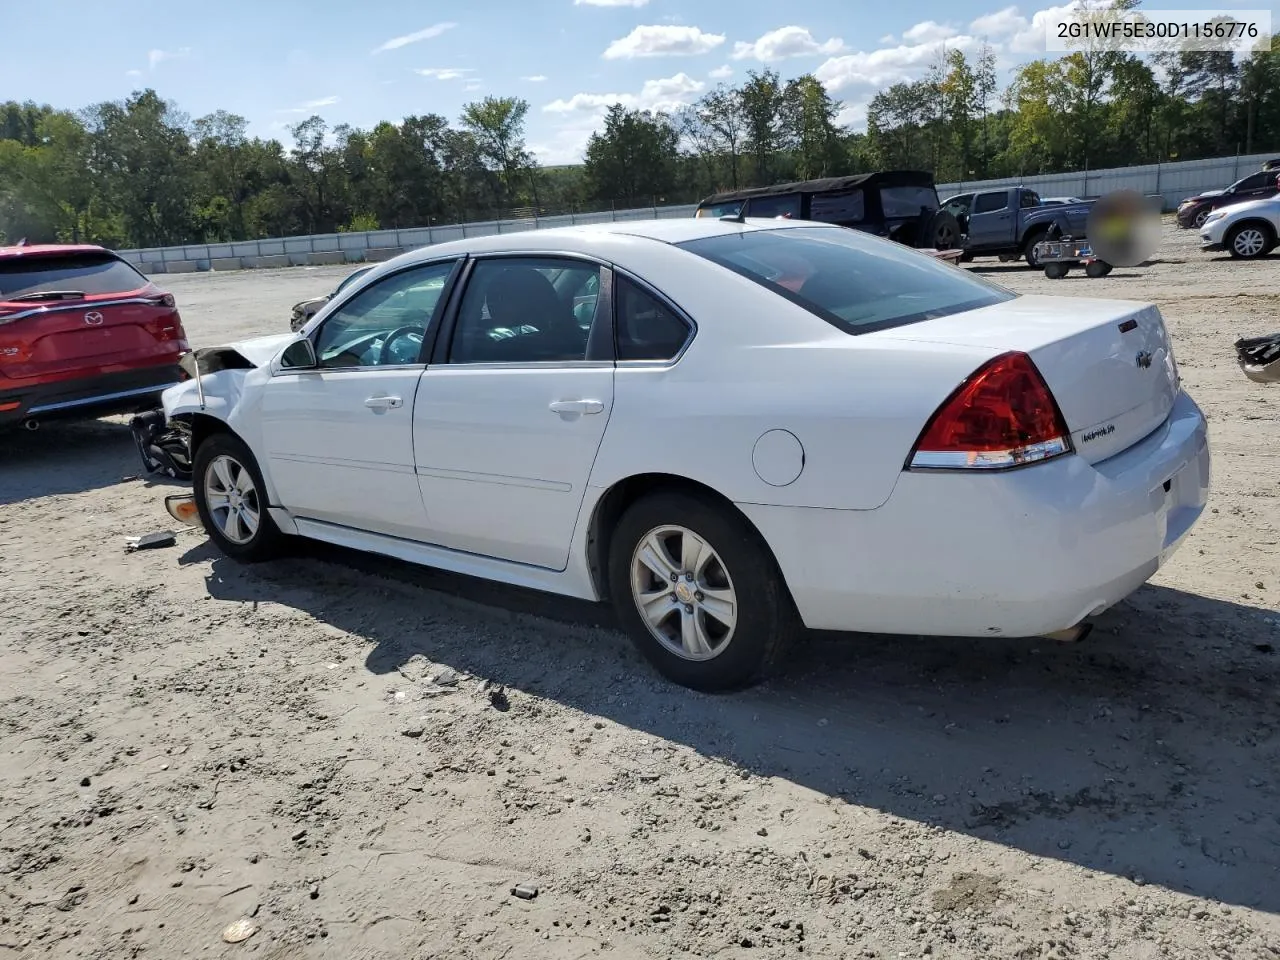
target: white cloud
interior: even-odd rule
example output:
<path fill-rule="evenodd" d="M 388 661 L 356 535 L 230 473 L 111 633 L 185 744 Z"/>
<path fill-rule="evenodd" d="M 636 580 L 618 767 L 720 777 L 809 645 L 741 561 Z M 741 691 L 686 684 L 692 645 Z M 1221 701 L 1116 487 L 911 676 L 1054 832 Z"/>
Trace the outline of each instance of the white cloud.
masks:
<path fill-rule="evenodd" d="M 720 80 L 727 79 L 734 74 L 733 68 L 726 64 L 709 71 L 708 75 L 710 78 Z"/>
<path fill-rule="evenodd" d="M 672 77 L 646 81 L 638 94 L 624 93 L 579 93 L 567 99 L 558 99 L 544 106 L 543 112 L 566 114 L 575 113 L 602 114 L 607 107 L 619 103 L 630 109 L 670 111 L 689 103 L 706 88 L 706 84 L 682 72 Z"/>
<path fill-rule="evenodd" d="M 469 80 L 464 86 L 464 90 L 472 92 L 483 89 L 483 82 L 480 80 Z"/>
<path fill-rule="evenodd" d="M 525 76 L 520 78 L 523 82 L 538 83 L 545 82 L 548 78 L 544 75 L 534 75 L 530 76 Z"/>
<path fill-rule="evenodd" d="M 960 35 L 946 39 L 914 44 L 902 44 L 869 52 L 861 51 L 827 60 L 814 71 L 814 75 L 832 95 L 849 88 L 866 87 L 878 88 L 914 79 L 932 63 L 943 49 L 957 49 L 968 52 L 979 47 L 979 41 L 972 36 Z"/>
<path fill-rule="evenodd" d="M 310 113 L 317 109 L 333 105 L 339 102 L 340 98 L 337 96 L 329 96 L 307 101 L 296 107 L 290 108 L 284 108 L 278 111 L 286 113 Z"/>
<path fill-rule="evenodd" d="M 401 48 L 408 45 L 437 37 L 457 26 L 455 22 L 442 22 L 412 33 L 392 38 L 388 40 L 371 52 L 375 54 Z"/>
<path fill-rule="evenodd" d="M 421 76 L 441 80 L 446 80 L 461 79 L 467 74 L 475 72 L 473 68 L 421 68 L 413 71 Z"/>
<path fill-rule="evenodd" d="M 131 69 L 126 72 L 126 76 L 132 78 L 138 78 L 142 76 L 142 71 L 137 69 Z"/>
<path fill-rule="evenodd" d="M 734 60 L 752 57 L 761 62 L 767 63 L 798 56 L 824 55 L 832 56 L 845 50 L 843 41 L 839 38 L 832 38 L 824 42 L 818 42 L 807 28 L 791 25 L 768 32 L 752 43 L 736 42 L 733 56 Z"/>
<path fill-rule="evenodd" d="M 950 27 L 930 20 L 916 24 L 903 33 L 903 40 L 908 43 L 918 44 L 948 39 L 957 36 L 957 31 Z"/>
<path fill-rule="evenodd" d="M 153 49 L 148 52 L 148 61 L 149 67 L 152 71 L 161 63 L 168 60 L 181 59 L 187 58 L 190 54 L 190 47 L 183 47 L 173 51 L 167 51 L 159 49 Z"/>
<path fill-rule="evenodd" d="M 574 6 L 583 5 L 601 7 L 627 7 L 638 8 L 646 5 L 650 0 L 574 0 Z"/>
<path fill-rule="evenodd" d="M 835 120 L 837 125 L 849 128 L 859 132 L 865 130 L 869 107 L 869 99 L 845 102 L 837 114 Z"/>
<path fill-rule="evenodd" d="M 611 43 L 604 53 L 602 58 L 611 60 L 647 57 L 706 54 L 725 42 L 726 36 L 706 33 L 693 26 L 665 25 L 642 25 L 636 27 L 625 37 Z"/>
<path fill-rule="evenodd" d="M 1018 7 L 1011 6 L 975 19 L 970 26 L 970 32 L 975 35 L 989 38 L 999 43 L 1010 53 L 1023 54 L 1045 54 L 1046 33 L 1050 25 L 1064 14 L 1086 6 L 1079 0 L 1072 0 L 1068 3 L 1042 9 L 1035 12 L 1030 19 L 1021 14 Z"/>

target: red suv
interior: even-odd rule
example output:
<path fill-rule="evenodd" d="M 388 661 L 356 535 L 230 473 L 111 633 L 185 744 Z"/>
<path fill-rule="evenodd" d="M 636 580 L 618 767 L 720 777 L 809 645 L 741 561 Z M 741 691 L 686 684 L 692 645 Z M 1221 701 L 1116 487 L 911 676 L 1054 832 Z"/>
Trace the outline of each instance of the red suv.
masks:
<path fill-rule="evenodd" d="M 84 245 L 0 246 L 0 429 L 20 423 L 33 430 L 45 419 L 101 416 L 154 407 L 162 390 L 184 378 L 177 361 L 190 348 L 173 296 L 160 289 L 122 258 L 102 247 Z"/>

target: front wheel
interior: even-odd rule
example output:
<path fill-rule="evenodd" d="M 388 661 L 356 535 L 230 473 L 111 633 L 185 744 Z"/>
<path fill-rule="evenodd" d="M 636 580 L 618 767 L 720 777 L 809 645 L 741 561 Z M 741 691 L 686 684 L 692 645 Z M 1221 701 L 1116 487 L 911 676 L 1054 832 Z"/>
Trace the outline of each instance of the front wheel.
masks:
<path fill-rule="evenodd" d="M 1254 223 L 1244 223 L 1233 228 L 1225 239 L 1225 246 L 1232 257 L 1238 259 L 1253 259 L 1261 257 L 1270 252 L 1275 242 L 1271 234 L 1262 225 Z"/>
<path fill-rule="evenodd" d="M 729 508 L 684 492 L 653 493 L 634 503 L 621 517 L 611 537 L 609 564 L 610 593 L 620 622 L 642 654 L 670 681 L 707 693 L 741 688 L 765 679 L 781 663 L 786 647 L 798 631 L 798 618 L 772 555 L 754 530 Z"/>
<path fill-rule="evenodd" d="M 193 492 L 199 516 L 209 537 L 224 554 L 240 561 L 255 562 L 271 558 L 279 552 L 282 535 L 268 512 L 265 485 L 255 459 L 245 443 L 231 434 L 216 433 L 199 445 L 193 459 Z"/>

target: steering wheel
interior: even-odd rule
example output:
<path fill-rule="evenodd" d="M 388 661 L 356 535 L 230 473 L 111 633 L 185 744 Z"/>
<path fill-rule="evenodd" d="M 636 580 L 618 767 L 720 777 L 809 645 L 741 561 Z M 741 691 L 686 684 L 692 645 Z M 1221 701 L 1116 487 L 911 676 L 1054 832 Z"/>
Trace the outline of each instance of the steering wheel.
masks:
<path fill-rule="evenodd" d="M 406 325 L 395 329 L 387 335 L 380 348 L 378 362 L 380 366 L 389 364 L 393 359 L 390 348 L 392 344 L 400 338 L 414 336 L 420 346 L 424 339 L 422 329 L 412 325 Z"/>

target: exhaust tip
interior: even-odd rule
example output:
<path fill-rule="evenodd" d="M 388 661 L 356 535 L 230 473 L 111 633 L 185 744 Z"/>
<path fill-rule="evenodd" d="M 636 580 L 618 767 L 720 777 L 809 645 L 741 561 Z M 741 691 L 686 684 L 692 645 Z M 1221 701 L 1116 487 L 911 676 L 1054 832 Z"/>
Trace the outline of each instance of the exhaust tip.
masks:
<path fill-rule="evenodd" d="M 34 432 L 38 430 L 40 426 L 40 422 L 34 418 L 28 418 L 22 422 L 23 428 L 31 432 Z"/>
<path fill-rule="evenodd" d="M 1089 635 L 1093 628 L 1093 622 L 1083 622 L 1072 627 L 1044 635 L 1046 639 L 1067 643 L 1079 643 Z"/>

